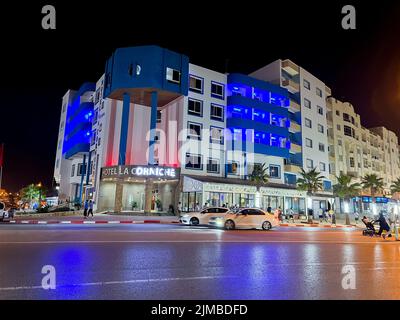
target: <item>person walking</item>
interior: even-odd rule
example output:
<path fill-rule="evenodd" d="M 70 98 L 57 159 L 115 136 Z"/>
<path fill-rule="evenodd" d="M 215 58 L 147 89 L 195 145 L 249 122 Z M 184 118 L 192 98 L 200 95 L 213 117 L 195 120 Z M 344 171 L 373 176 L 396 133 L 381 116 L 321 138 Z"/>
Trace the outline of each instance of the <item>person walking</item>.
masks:
<path fill-rule="evenodd" d="M 380 211 L 378 220 L 379 222 L 380 227 L 379 230 L 378 235 L 383 237 L 385 239 L 388 235 L 388 237 L 391 236 L 391 230 L 389 224 L 388 224 L 384 215 L 383 211 Z M 386 234 L 382 234 L 384 230 L 385 232 L 386 230 Z"/>
<path fill-rule="evenodd" d="M 89 204 L 88 200 L 85 200 L 84 205 L 84 210 L 83 215 L 84 213 L 84 219 L 86 219 L 88 215 Z"/>
<path fill-rule="evenodd" d="M 332 209 L 331 216 L 331 225 L 335 225 L 336 227 L 336 216 L 334 211 Z"/>
<path fill-rule="evenodd" d="M 87 214 L 89 218 L 90 214 L 91 214 L 93 218 L 93 202 L 94 201 L 90 200 L 88 206 L 88 212 Z"/>

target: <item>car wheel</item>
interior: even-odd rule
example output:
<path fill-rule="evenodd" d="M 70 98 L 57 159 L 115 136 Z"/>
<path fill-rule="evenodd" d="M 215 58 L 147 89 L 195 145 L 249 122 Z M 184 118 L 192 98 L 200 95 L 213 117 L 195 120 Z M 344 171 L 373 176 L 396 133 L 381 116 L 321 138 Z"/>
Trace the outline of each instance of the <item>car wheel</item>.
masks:
<path fill-rule="evenodd" d="M 198 225 L 199 223 L 199 222 L 198 218 L 191 218 L 190 223 L 190 225 Z"/>
<path fill-rule="evenodd" d="M 262 225 L 262 229 L 264 230 L 268 230 L 272 229 L 272 226 L 270 222 L 268 221 L 264 221 Z"/>
<path fill-rule="evenodd" d="M 225 229 L 227 230 L 231 230 L 235 229 L 235 225 L 234 221 L 231 220 L 227 220 L 225 223 Z"/>

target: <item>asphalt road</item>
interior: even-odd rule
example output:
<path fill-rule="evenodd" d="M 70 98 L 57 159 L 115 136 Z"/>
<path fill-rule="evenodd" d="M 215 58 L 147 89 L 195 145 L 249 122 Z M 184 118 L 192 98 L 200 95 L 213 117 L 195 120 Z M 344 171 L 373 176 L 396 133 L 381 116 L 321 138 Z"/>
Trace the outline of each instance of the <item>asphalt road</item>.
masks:
<path fill-rule="evenodd" d="M 363 237 L 360 230 L 305 228 L 282 228 L 271 231 L 226 231 L 176 225 L 0 225 L 0 299 L 213 299 L 400 299 L 400 242 Z M 44 276 L 41 272 L 44 265 L 53 265 L 56 271 L 56 290 L 45 290 L 40 286 Z M 342 289 L 344 265 L 354 271 L 354 282 L 356 289 Z"/>

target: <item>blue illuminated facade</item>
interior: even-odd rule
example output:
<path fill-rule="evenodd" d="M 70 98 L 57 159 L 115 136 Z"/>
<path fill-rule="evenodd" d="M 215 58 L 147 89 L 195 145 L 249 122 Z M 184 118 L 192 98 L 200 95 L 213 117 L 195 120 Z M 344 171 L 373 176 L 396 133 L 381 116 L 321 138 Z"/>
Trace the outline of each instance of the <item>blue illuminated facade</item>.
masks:
<path fill-rule="evenodd" d="M 88 153 L 90 150 L 90 142 L 92 131 L 92 122 L 94 114 L 94 105 L 92 101 L 88 101 L 82 97 L 87 93 L 95 91 L 95 83 L 84 83 L 75 94 L 70 105 L 67 106 L 67 114 L 66 119 L 64 140 L 63 149 L 63 153 L 66 159 L 70 159 L 77 154 L 82 153 Z"/>
<path fill-rule="evenodd" d="M 239 146 L 245 153 L 246 143 L 235 144 L 237 137 L 241 137 L 242 141 L 247 141 L 247 147 L 251 146 L 255 153 L 288 159 L 290 152 L 290 135 L 289 131 L 290 125 L 288 108 L 290 103 L 287 90 L 266 82 L 245 75 L 233 73 L 228 76 L 227 97 L 227 128 L 231 131 L 233 139 L 232 150 L 237 150 Z"/>

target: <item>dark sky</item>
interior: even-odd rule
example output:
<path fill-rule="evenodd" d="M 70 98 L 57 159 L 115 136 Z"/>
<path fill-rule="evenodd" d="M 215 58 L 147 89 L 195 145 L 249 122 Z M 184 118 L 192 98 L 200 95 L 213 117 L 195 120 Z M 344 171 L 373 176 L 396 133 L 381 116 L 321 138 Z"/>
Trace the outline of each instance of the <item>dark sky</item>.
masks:
<path fill-rule="evenodd" d="M 297 1 L 292 3 L 285 1 L 264 1 L 222 2 L 218 1 L 150 2 L 148 6 L 136 1 L 115 1 L 104 3 L 98 1 L 88 2 L 59 1 L 24 4 L 17 2 L 9 7 L 2 3 L 0 25 L 1 30 L 0 109 L 0 141 L 5 143 L 5 160 L 3 186 L 12 191 L 16 191 L 26 184 L 39 181 L 51 187 L 62 97 L 68 88 L 77 89 L 84 81 L 96 81 L 103 73 L 105 61 L 116 47 L 156 44 L 189 55 L 190 62 L 223 72 L 228 58 L 228 72 L 249 73 L 279 58 L 289 58 L 326 82 L 336 98 L 352 102 L 362 117 L 363 126 L 383 125 L 400 134 L 400 3 L 385 1 L 374 2 L 364 1 Z M 41 30 L 41 7 L 46 4 L 53 4 L 57 11 L 57 30 Z M 341 7 L 346 4 L 354 4 L 357 12 L 357 30 L 343 30 L 341 26 Z"/>

